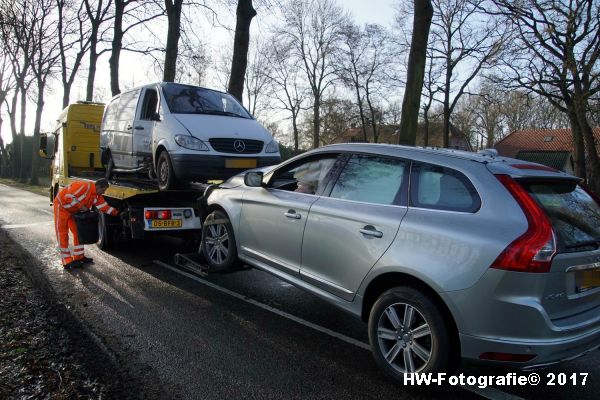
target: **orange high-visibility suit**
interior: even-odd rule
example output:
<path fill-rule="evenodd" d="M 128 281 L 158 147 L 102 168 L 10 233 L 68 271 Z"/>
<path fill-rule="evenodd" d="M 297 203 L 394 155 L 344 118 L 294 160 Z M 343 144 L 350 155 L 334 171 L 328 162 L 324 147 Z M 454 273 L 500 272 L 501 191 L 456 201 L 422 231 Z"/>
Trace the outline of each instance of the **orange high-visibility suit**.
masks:
<path fill-rule="evenodd" d="M 112 215 L 118 215 L 118 210 L 108 205 L 103 196 L 97 194 L 94 182 L 86 182 L 78 181 L 71 184 L 60 190 L 54 201 L 54 215 L 55 229 L 63 266 L 68 264 L 75 260 L 81 260 L 84 256 L 84 246 L 79 244 L 75 220 L 71 217 L 84 206 L 90 209 L 95 206 L 101 212 Z M 71 231 L 73 238 L 73 248 L 72 253 L 69 247 L 69 231 Z"/>

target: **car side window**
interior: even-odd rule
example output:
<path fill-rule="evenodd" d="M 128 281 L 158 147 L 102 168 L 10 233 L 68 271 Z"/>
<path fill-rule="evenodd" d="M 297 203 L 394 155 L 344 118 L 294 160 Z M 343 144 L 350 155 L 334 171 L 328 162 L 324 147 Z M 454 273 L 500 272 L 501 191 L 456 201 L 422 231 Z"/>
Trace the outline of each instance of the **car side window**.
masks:
<path fill-rule="evenodd" d="M 451 211 L 468 212 L 476 212 L 479 208 L 481 204 L 480 198 L 475 188 L 465 175 L 455 170 L 449 168 L 428 164 L 419 164 L 417 163 L 413 165 L 413 181 L 411 185 L 411 204 L 416 207 Z"/>
<path fill-rule="evenodd" d="M 139 90 L 135 90 L 133 91 L 122 94 L 119 103 L 120 113 L 117 117 L 118 120 L 124 122 L 131 122 L 134 118 L 138 98 Z"/>
<path fill-rule="evenodd" d="M 120 98 L 116 98 L 108 105 L 105 112 L 104 117 L 103 129 L 108 131 L 112 130 L 116 130 L 117 113 L 118 111 Z"/>
<path fill-rule="evenodd" d="M 327 181 L 327 177 L 338 158 L 338 154 L 328 154 L 317 157 L 311 157 L 305 160 L 295 162 L 276 171 L 270 181 L 269 186 L 275 189 L 293 191 L 300 193 L 311 194 L 321 194 L 325 188 Z"/>
<path fill-rule="evenodd" d="M 146 89 L 144 96 L 140 118 L 140 119 L 145 120 L 151 120 L 152 116 L 157 112 L 158 96 L 156 90 L 150 89 Z"/>
<path fill-rule="evenodd" d="M 401 203 L 400 198 L 408 162 L 403 160 L 379 156 L 359 155 L 353 155 L 345 166 L 333 188 L 330 197 L 348 200 L 379 204 L 390 205 Z"/>

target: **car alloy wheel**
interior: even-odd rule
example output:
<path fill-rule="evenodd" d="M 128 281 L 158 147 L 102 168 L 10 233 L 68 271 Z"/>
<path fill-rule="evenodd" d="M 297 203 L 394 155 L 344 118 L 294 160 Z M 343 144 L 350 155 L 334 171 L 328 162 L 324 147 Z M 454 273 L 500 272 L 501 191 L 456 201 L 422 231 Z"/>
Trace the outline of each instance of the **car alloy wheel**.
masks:
<path fill-rule="evenodd" d="M 208 226 L 205 233 L 206 251 L 206 255 L 214 265 L 222 265 L 229 255 L 230 241 L 228 232 L 225 224 L 221 223 L 217 224 L 213 224 Z"/>
<path fill-rule="evenodd" d="M 392 368 L 401 373 L 420 372 L 427 364 L 431 358 L 432 346 L 432 339 L 430 327 L 423 315 L 416 307 L 405 303 L 394 303 L 386 308 L 379 318 L 377 330 L 378 345 L 387 362 Z"/>

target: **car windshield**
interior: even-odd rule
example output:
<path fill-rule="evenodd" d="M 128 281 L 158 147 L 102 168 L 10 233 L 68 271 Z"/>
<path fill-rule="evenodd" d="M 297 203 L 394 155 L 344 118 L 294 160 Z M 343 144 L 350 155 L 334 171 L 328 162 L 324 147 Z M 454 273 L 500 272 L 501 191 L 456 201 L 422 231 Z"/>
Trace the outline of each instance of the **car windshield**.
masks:
<path fill-rule="evenodd" d="M 251 118 L 248 112 L 229 94 L 203 88 L 191 86 L 174 84 L 168 84 L 163 87 L 163 92 L 170 111 L 172 114 L 204 114 L 221 115 L 245 118 Z"/>
<path fill-rule="evenodd" d="M 522 181 L 522 185 L 537 201 L 547 213 L 557 234 L 562 250 L 566 252 L 592 250 L 597 248 L 600 244 L 600 205 L 580 186 L 573 181 Z"/>

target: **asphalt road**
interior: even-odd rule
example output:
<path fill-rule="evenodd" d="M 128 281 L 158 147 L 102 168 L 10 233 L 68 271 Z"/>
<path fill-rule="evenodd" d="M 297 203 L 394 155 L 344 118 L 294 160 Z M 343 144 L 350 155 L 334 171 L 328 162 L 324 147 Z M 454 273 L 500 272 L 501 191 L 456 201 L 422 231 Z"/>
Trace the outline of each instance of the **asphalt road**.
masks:
<path fill-rule="evenodd" d="M 0 227 L 41 263 L 41 268 L 61 300 L 71 308 L 111 351 L 119 361 L 125 364 L 163 398 L 206 399 L 240 398 L 285 399 L 451 398 L 530 399 L 596 399 L 600 389 L 600 350 L 548 369 L 537 371 L 542 381 L 538 386 L 498 386 L 479 389 L 475 386 L 405 387 L 390 381 L 379 371 L 366 347 L 366 325 L 355 318 L 261 271 L 251 270 L 200 278 L 172 266 L 173 254 L 182 249 L 182 242 L 174 238 L 163 237 L 120 247 L 106 254 L 93 246 L 86 246 L 86 253 L 95 259 L 95 264 L 70 272 L 62 271 L 55 242 L 51 208 L 47 198 L 0 184 Z M 474 376 L 509 374 L 509 370 L 466 365 L 456 372 Z M 556 374 L 555 386 L 548 386 L 549 374 Z M 589 374 L 584 386 L 582 382 L 585 373 Z M 572 384 L 574 373 L 578 384 Z"/>

